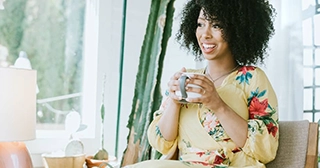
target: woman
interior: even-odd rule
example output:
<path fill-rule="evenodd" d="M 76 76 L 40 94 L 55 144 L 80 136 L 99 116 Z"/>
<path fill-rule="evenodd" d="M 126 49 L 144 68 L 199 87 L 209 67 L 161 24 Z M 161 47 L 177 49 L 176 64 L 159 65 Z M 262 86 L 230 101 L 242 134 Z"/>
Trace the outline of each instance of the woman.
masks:
<path fill-rule="evenodd" d="M 182 69 L 173 75 L 168 83 L 168 94 L 153 121 L 150 125 L 148 131 L 148 138 L 152 147 L 165 155 L 170 155 L 179 149 L 179 160 L 151 160 L 138 163 L 128 167 L 172 167 L 176 168 L 193 167 L 253 167 L 264 168 L 266 164 L 275 158 L 278 145 L 278 122 L 277 99 L 273 89 L 265 73 L 259 68 L 253 65 L 264 61 L 268 41 L 274 31 L 273 25 L 274 9 L 266 0 L 190 0 L 184 7 L 182 13 L 182 21 L 176 38 L 183 46 L 194 54 L 198 60 L 207 59 L 207 66 L 203 69 Z M 194 72 L 206 75 L 196 74 L 187 80 L 187 84 L 196 84 L 202 88 L 196 88 L 186 87 L 187 91 L 202 94 L 197 98 L 187 98 L 188 104 L 179 103 L 180 97 L 174 93 L 179 90 L 179 78 L 183 72 Z"/>

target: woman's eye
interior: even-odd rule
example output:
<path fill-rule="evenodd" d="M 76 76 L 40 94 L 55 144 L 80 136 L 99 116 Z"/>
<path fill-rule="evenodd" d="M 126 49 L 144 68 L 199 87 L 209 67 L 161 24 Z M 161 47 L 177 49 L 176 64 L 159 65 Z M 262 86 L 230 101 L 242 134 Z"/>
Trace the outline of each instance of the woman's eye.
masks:
<path fill-rule="evenodd" d="M 215 29 L 221 29 L 220 25 L 216 24 L 214 24 L 211 26 Z"/>
<path fill-rule="evenodd" d="M 197 27 L 203 27 L 203 24 L 201 23 L 197 23 Z"/>

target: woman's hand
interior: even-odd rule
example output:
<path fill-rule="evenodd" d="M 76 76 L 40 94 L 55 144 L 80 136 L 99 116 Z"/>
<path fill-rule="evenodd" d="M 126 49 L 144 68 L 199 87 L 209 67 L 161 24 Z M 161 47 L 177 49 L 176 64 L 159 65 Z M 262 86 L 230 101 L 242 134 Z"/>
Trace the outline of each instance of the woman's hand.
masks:
<path fill-rule="evenodd" d="M 193 92 L 201 94 L 203 96 L 196 98 L 187 98 L 186 100 L 189 102 L 199 102 L 201 103 L 208 108 L 212 110 L 215 110 L 220 107 L 218 106 L 223 104 L 223 102 L 216 90 L 214 83 L 205 75 L 201 74 L 195 74 L 189 77 L 191 78 L 189 79 L 188 84 L 194 84 L 200 86 L 201 88 L 188 87 L 186 88 L 188 92 Z"/>
<path fill-rule="evenodd" d="M 181 99 L 181 97 L 177 96 L 175 92 L 180 90 L 179 83 L 179 79 L 182 74 L 182 73 L 186 72 L 186 69 L 183 67 L 180 71 L 176 72 L 170 79 L 167 85 L 168 86 L 168 90 L 167 90 L 169 94 L 168 96 L 176 103 L 178 104 Z"/>

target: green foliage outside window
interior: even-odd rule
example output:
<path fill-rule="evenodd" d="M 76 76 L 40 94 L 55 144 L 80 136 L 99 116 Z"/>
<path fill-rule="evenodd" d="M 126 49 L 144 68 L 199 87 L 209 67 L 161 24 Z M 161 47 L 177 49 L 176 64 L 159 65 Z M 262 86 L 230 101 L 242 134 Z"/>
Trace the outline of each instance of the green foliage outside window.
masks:
<path fill-rule="evenodd" d="M 9 54 L 7 60 L 12 65 L 17 58 L 20 51 L 25 51 L 27 54 L 33 69 L 37 70 L 37 83 L 40 91 L 37 95 L 37 99 L 41 99 L 81 92 L 82 75 L 83 65 L 83 37 L 85 6 L 85 1 L 73 0 L 18 0 L 10 1 L 5 1 L 5 10 L 0 11 L 0 44 L 8 48 Z M 80 98 L 57 101 L 48 103 L 55 109 L 66 111 L 74 109 L 80 113 Z M 44 123 L 59 123 L 64 121 L 64 117 L 57 119 L 54 113 L 50 112 L 46 107 L 42 107 L 38 104 L 38 110 L 42 110 L 43 116 L 37 116 L 37 122 Z"/>

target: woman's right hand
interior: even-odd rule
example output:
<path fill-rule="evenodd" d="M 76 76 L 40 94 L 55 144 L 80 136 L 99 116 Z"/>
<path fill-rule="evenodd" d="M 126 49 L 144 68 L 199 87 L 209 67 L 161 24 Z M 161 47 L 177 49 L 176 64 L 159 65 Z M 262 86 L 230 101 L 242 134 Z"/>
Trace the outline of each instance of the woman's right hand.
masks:
<path fill-rule="evenodd" d="M 181 100 L 181 97 L 177 96 L 175 92 L 180 90 L 179 81 L 179 79 L 182 74 L 182 73 L 186 72 L 186 68 L 184 66 L 180 71 L 176 72 L 170 79 L 167 85 L 168 86 L 168 90 L 167 90 L 169 94 L 168 96 L 177 104 L 179 103 L 179 100 Z"/>

